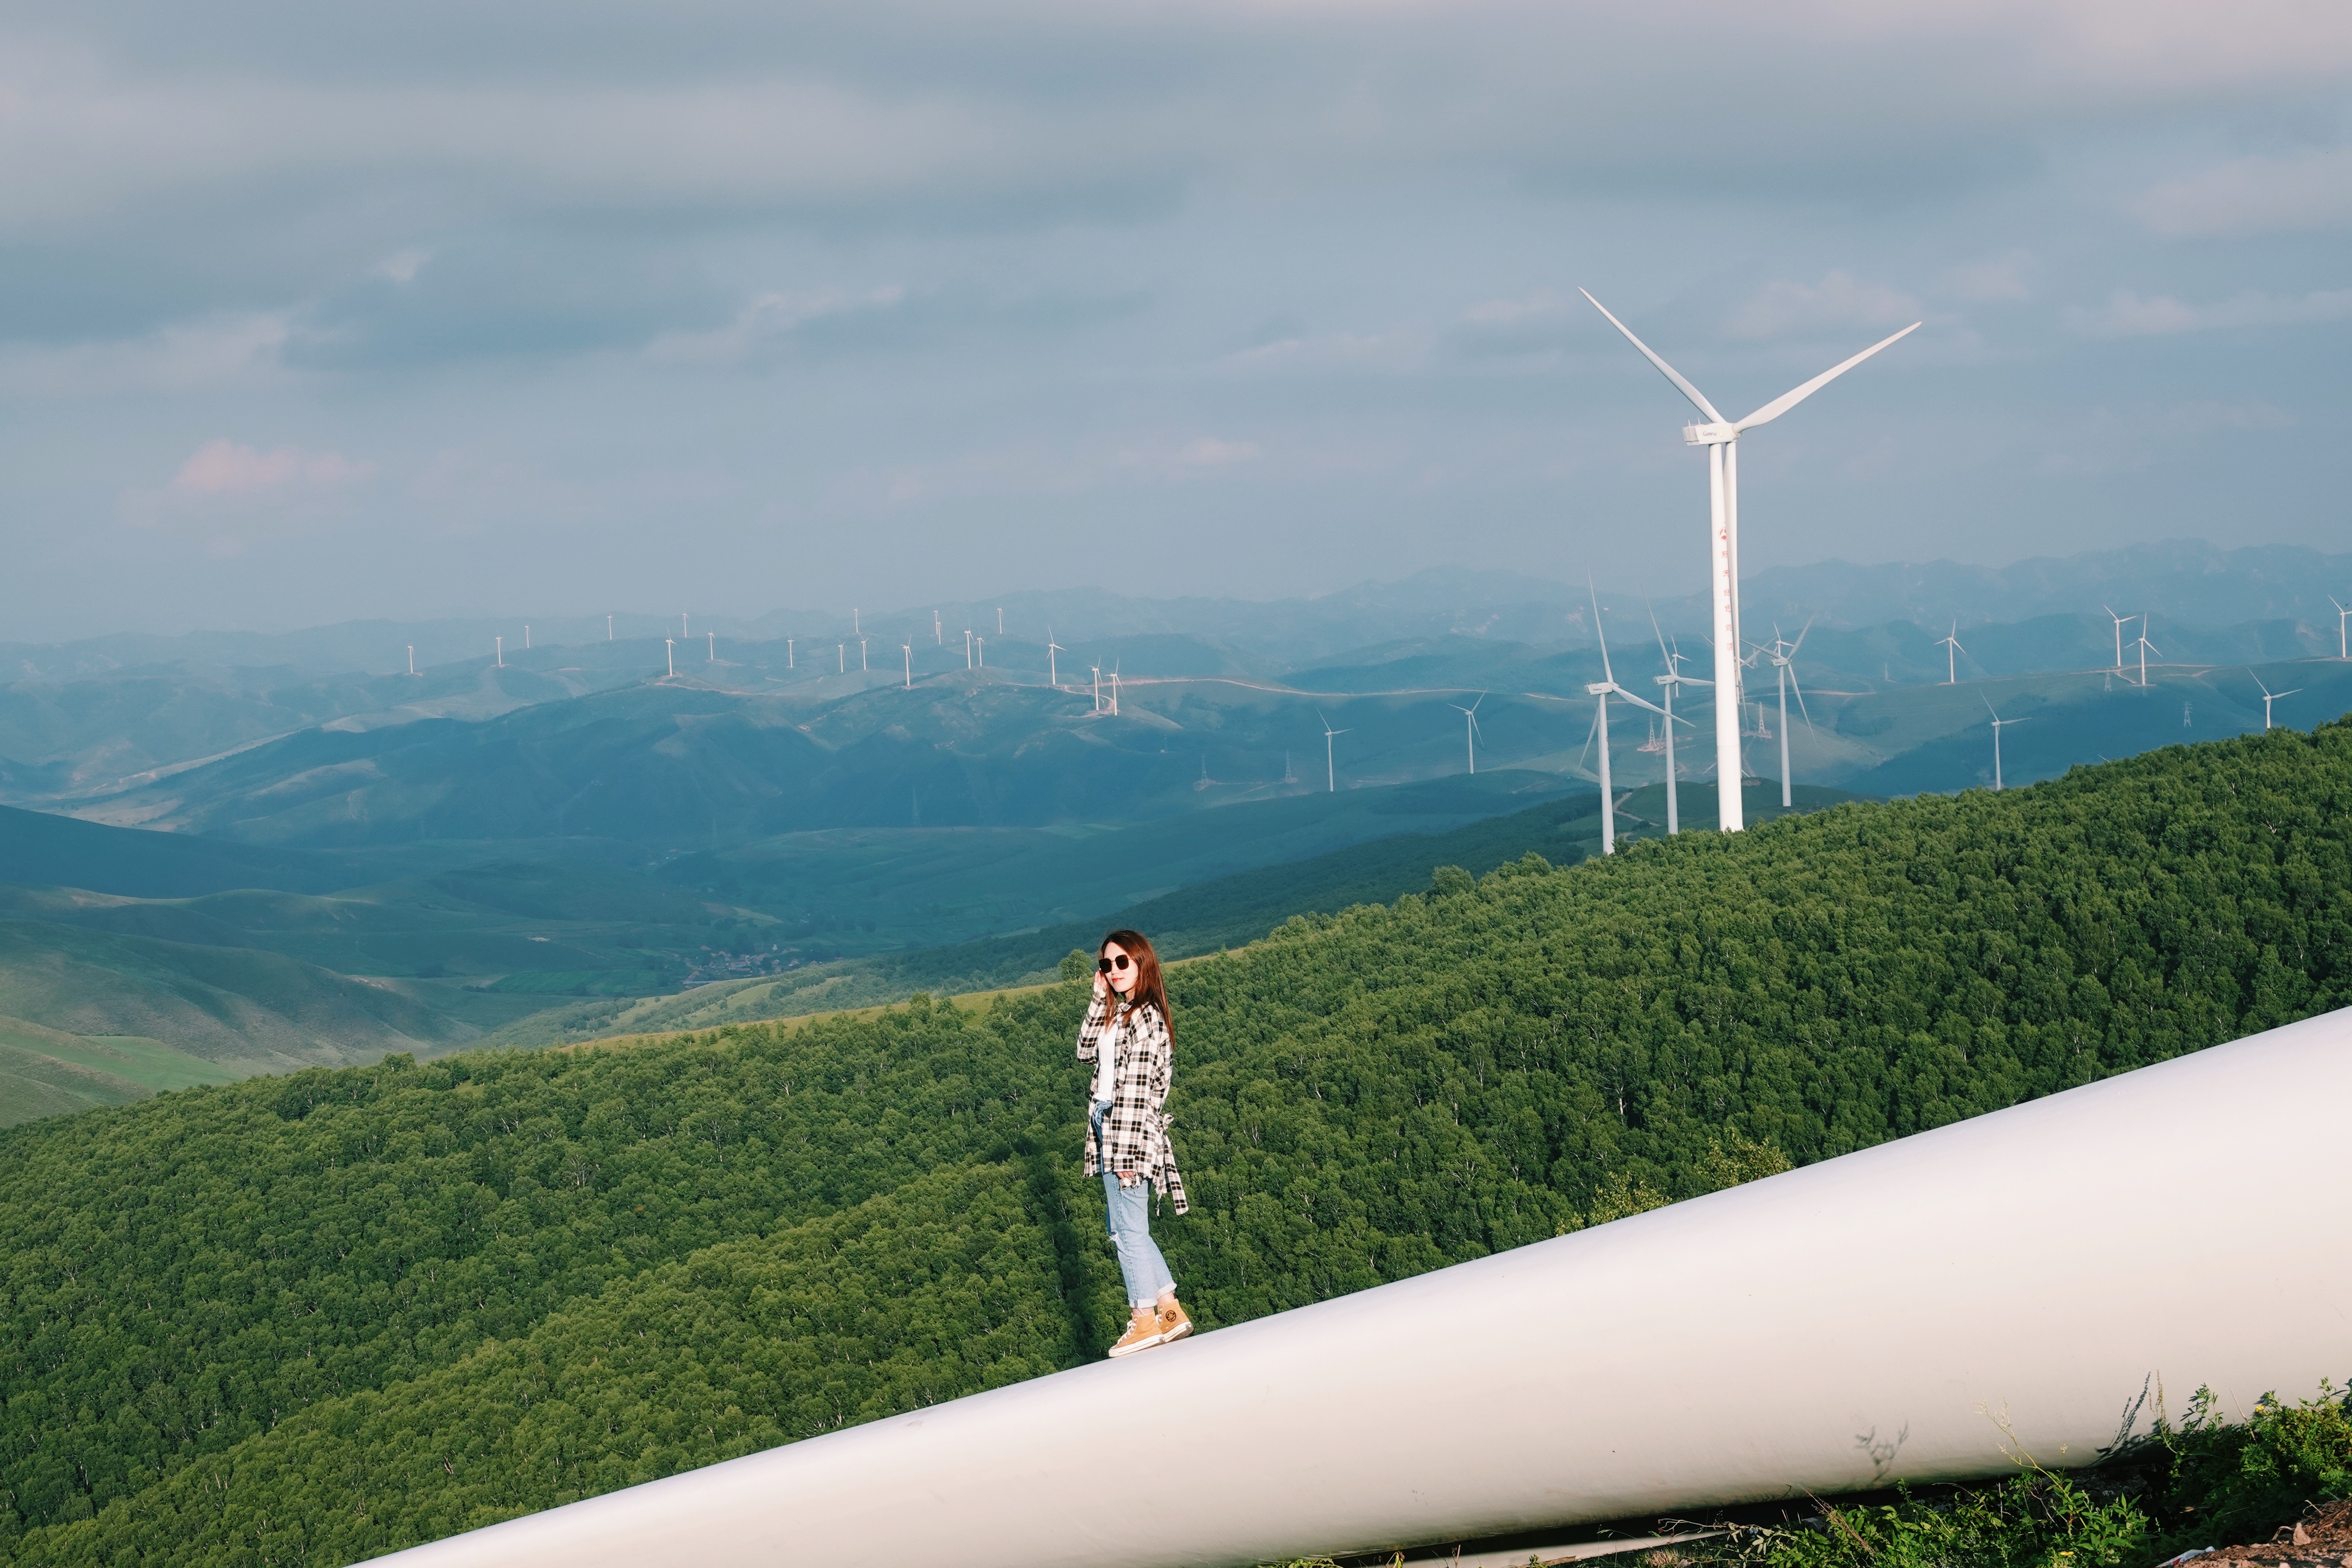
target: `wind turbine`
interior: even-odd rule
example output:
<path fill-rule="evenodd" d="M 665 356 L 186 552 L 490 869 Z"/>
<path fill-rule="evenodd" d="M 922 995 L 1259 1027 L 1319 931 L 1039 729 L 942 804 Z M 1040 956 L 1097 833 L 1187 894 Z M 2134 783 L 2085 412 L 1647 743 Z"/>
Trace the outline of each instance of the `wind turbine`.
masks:
<path fill-rule="evenodd" d="M 1120 663 L 1116 660 L 1111 674 L 1111 691 L 1109 706 L 1109 714 L 1115 717 L 1120 715 Z"/>
<path fill-rule="evenodd" d="M 1769 655 L 1779 678 L 1780 749 L 1783 809 L 1792 807 L 1788 723 L 1786 710 L 1790 690 L 1795 687 L 1801 710 L 1811 731 L 1812 728 L 1793 668 L 1793 658 L 1810 630 L 1810 619 L 1794 644 L 1783 645 L 1775 627 L 1775 641 Z"/>
<path fill-rule="evenodd" d="M 1594 726 L 1600 739 L 1601 757 L 1599 778 L 1601 798 L 1603 855 L 1614 854 L 1614 806 L 1611 771 L 1611 755 L 1607 712 L 1608 700 L 1612 693 L 1656 714 L 1664 710 L 1629 691 L 1615 682 L 1607 650 L 1601 614 L 1595 593 L 1592 596 L 1595 632 L 1603 661 L 1604 681 L 1587 685 L 1586 689 L 1597 699 Z"/>
<path fill-rule="evenodd" d="M 530 650 L 531 647 L 531 629 L 529 624 L 524 626 L 526 650 Z"/>
<path fill-rule="evenodd" d="M 2122 652 L 2123 647 L 2120 637 L 2121 626 L 2137 617 L 2116 616 L 2111 607 L 2103 605 L 2103 610 L 2109 615 L 2114 625 L 2116 653 L 2115 669 L 2119 673 L 2123 668 Z"/>
<path fill-rule="evenodd" d="M 687 613 L 681 612 L 681 631 L 679 640 L 685 640 L 689 635 L 688 627 L 688 617 Z"/>
<path fill-rule="evenodd" d="M 2027 721 L 2030 717 L 2014 720 L 2002 720 L 1987 700 L 1986 705 L 1991 717 L 1993 738 L 1993 755 L 1995 766 L 1995 789 L 1997 793 L 2003 790 L 2000 730 L 2005 725 Z"/>
<path fill-rule="evenodd" d="M 934 613 L 935 633 L 935 644 L 940 644 L 943 646 L 943 636 L 940 613 L 936 609 Z"/>
<path fill-rule="evenodd" d="M 1103 711 L 1101 690 L 1101 673 L 1099 666 L 1092 666 L 1094 710 L 1097 715 Z"/>
<path fill-rule="evenodd" d="M 845 645 L 837 645 L 837 673 L 845 673 Z"/>
<path fill-rule="evenodd" d="M 503 658 L 502 648 L 503 639 L 500 636 L 494 638 L 496 658 L 499 668 L 503 668 Z"/>
<path fill-rule="evenodd" d="M 1484 691 L 1472 704 L 1466 708 L 1456 704 L 1447 704 L 1465 715 L 1465 740 L 1469 773 L 1475 776 L 1475 742 L 1477 731 L 1475 715 L 1476 708 L 1483 703 Z"/>
<path fill-rule="evenodd" d="M 1685 681 L 1698 685 L 1712 685 L 1706 680 L 1681 676 L 1677 666 L 1683 656 L 1671 650 L 1652 610 L 1651 616 L 1666 672 L 1654 679 L 1662 689 L 1664 700 L 1667 812 L 1667 831 L 1670 837 L 1679 833 L 1678 801 L 1673 725 L 1677 721 L 1673 713 L 1673 701 L 1677 686 Z"/>
<path fill-rule="evenodd" d="M 1047 646 L 1049 656 L 1049 684 L 1058 689 L 1057 664 L 1055 657 L 1060 651 L 1067 651 L 1053 640 L 1053 632 L 1049 626 L 1048 631 L 1049 638 Z"/>
<path fill-rule="evenodd" d="M 1000 605 L 996 610 L 998 624 L 998 631 L 1001 637 L 1003 634 L 1003 611 Z"/>
<path fill-rule="evenodd" d="M 907 689 L 911 689 L 911 644 L 902 646 L 905 661 L 905 685 Z"/>
<path fill-rule="evenodd" d="M 984 655 L 985 637 L 976 637 L 975 642 L 978 668 L 984 668 Z"/>
<path fill-rule="evenodd" d="M 1958 652 L 1967 650 L 1957 642 L 1957 625 L 1955 617 L 1950 631 L 1946 639 L 1937 639 L 1935 646 L 1948 646 L 1948 685 L 1956 684 L 1956 659 Z"/>
<path fill-rule="evenodd" d="M 967 647 L 967 666 L 969 671 L 973 667 L 972 633 L 968 627 L 964 632 Z"/>
<path fill-rule="evenodd" d="M 2142 616 L 2143 631 L 2134 645 L 2139 649 L 2139 683 L 2144 689 L 2147 685 L 2147 657 L 2149 652 L 2156 652 L 2161 657 L 2160 649 L 2157 649 L 2146 636 L 2147 625 L 2146 617 Z"/>
<path fill-rule="evenodd" d="M 2347 606 L 2330 596 L 2331 605 L 2337 608 L 2339 615 L 2339 661 L 2352 657 L 2352 647 L 2347 647 L 2346 626 L 2347 617 L 2352 617 L 2352 606 Z"/>
<path fill-rule="evenodd" d="M 408 674 L 413 677 L 416 674 L 414 660 L 414 645 L 407 645 Z"/>
<path fill-rule="evenodd" d="M 788 670 L 796 668 L 796 662 L 794 649 L 794 638 L 788 637 L 787 641 L 788 648 Z"/>
<path fill-rule="evenodd" d="M 1323 722 L 1327 742 L 1327 793 L 1336 793 L 1336 775 L 1332 744 L 1333 738 L 1338 734 L 1350 732 L 1347 730 L 1334 730 L 1328 725 L 1327 717 L 1323 715 L 1318 708 L 1318 721 Z"/>
<path fill-rule="evenodd" d="M 1741 766 L 1738 693 L 1739 676 L 1737 442 L 1743 432 L 1778 418 L 1832 380 L 1916 329 L 1917 321 L 1757 409 L 1742 420 L 1727 422 L 1698 390 L 1584 290 L 1580 290 L 1698 410 L 1707 422 L 1685 427 L 1685 443 L 1708 448 L 1715 680 L 1717 694 L 1716 732 L 1720 827 L 1725 831 L 1738 831 L 1744 825 L 1740 790 Z"/>
<path fill-rule="evenodd" d="M 608 642 L 614 641 L 614 616 L 608 613 Z"/>
<path fill-rule="evenodd" d="M 707 662 L 715 663 L 715 632 L 708 632 Z"/>
<path fill-rule="evenodd" d="M 859 618 L 861 614 L 860 609 L 853 607 L 853 636 L 862 636 L 862 626 Z"/>
<path fill-rule="evenodd" d="M 2266 733 L 2272 727 L 2272 704 L 2277 700 L 2285 696 L 2298 694 L 2301 689 L 2291 689 L 2287 690 L 2273 693 L 2260 681 L 2259 677 L 2252 677 L 2259 689 L 2263 690 L 2264 700 L 2264 730 Z"/>
<path fill-rule="evenodd" d="M 861 671 L 864 672 L 869 669 L 867 649 L 868 640 L 861 636 L 859 639 L 861 646 Z"/>
<path fill-rule="evenodd" d="M 675 679 L 674 649 L 676 639 L 666 638 L 666 658 L 667 662 L 667 678 Z"/>

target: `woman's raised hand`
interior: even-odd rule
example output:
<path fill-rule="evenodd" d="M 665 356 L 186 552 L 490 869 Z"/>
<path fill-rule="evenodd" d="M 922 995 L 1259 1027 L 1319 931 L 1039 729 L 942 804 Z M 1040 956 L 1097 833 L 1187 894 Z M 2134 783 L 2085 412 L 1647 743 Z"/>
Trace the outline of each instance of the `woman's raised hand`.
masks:
<path fill-rule="evenodd" d="M 1108 977 L 1097 970 L 1093 982 L 1093 997 L 1099 1002 L 1106 997 L 1109 989 Z"/>

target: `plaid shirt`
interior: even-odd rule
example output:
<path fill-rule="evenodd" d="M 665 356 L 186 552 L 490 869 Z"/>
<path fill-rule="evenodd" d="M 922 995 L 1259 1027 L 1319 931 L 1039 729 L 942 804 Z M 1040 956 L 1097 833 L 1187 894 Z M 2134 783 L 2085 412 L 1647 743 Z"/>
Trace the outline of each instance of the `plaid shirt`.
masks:
<path fill-rule="evenodd" d="M 1076 1058 L 1093 1063 L 1107 1031 L 1115 1029 L 1116 1087 L 1110 1109 L 1104 1113 L 1101 1153 L 1107 1154 L 1111 1171 L 1137 1173 L 1171 1199 L 1176 1215 L 1188 1213 L 1188 1201 L 1167 1132 L 1171 1120 L 1163 1110 L 1172 1064 L 1172 1042 L 1167 1023 L 1156 1005 L 1126 1010 L 1115 1024 L 1109 1020 L 1107 997 L 1091 1002 L 1076 1039 Z M 1088 1137 L 1084 1169 L 1088 1177 L 1103 1172 L 1095 1139 Z"/>

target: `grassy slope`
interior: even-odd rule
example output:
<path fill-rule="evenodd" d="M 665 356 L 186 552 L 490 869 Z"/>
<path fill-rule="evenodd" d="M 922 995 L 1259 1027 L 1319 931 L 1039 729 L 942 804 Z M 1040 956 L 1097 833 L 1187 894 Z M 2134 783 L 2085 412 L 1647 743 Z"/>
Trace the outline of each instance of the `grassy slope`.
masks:
<path fill-rule="evenodd" d="M 1533 861 L 1437 879 L 1429 895 L 1287 925 L 1266 942 L 1180 968 L 1178 1136 L 1197 1207 L 1164 1241 L 1201 1321 L 1213 1327 L 1432 1268 L 1716 1184 L 1754 1139 L 1808 1161 L 1952 1121 L 2352 1000 L 2352 726 L 2158 754 L 2015 794 L 1843 807 L 1727 839 L 1700 834 L 1556 873 Z M 1087 1237 L 1089 1209 L 1052 1211 L 1076 1151 L 1076 1071 L 1066 1052 L 1081 989 L 1057 984 L 974 1012 L 920 1004 L 876 1016 L 552 1053 L 493 1053 L 236 1085 L 0 1133 L 14 1183 L 0 1196 L 11 1399 L 0 1411 L 0 1483 L 36 1531 L 11 1548 L 17 1562 L 184 1561 L 304 1540 L 320 1554 L 407 1539 L 732 1451 L 762 1415 L 793 1430 L 761 1366 L 680 1346 L 625 1378 L 596 1364 L 624 1342 L 562 1327 L 594 1300 L 677 1282 L 657 1315 L 701 1344 L 756 1343 L 773 1327 L 696 1261 L 887 1195 L 901 1226 L 948 1225 L 954 1202 L 921 1179 L 1015 1163 L 1039 1205 L 1024 1223 Z M 1106 1335 L 1117 1296 L 1097 1247 L 1055 1253 L 989 1301 L 1026 1302 L 1020 1343 L 1085 1345 Z M 906 1408 L 962 1385 L 919 1314 L 887 1320 L 846 1361 L 895 1369 L 857 1394 L 855 1409 Z M 500 1459 L 501 1394 L 565 1380 L 528 1450 L 562 1463 Z M 188 1471 L 199 1464 L 240 1491 L 236 1521 L 194 1542 Z M 684 1406 L 745 1413 L 695 1432 L 672 1420 L 667 1368 L 693 1388 Z M 544 1384 L 500 1370 L 484 1338 L 545 1359 Z M 461 1478 L 447 1439 L 479 1426 L 478 1471 Z M 856 1273 L 869 1299 L 889 1289 L 887 1271 Z"/>
<path fill-rule="evenodd" d="M 126 1037 L 95 1037 L 68 1034 L 19 1019 L 0 1016 L 0 1126 L 102 1106 L 124 1104 L 161 1090 L 233 1081 L 236 1075 L 216 1064 L 152 1040 Z"/>

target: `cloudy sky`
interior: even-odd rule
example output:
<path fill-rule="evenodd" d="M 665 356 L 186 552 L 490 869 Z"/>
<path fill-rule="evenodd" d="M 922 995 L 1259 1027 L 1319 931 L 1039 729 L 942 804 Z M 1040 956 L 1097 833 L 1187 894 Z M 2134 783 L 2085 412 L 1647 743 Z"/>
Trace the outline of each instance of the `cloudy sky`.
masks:
<path fill-rule="evenodd" d="M 1923 330 L 1743 445 L 1743 565 L 1949 557 L 1985 563 L 2169 535 L 2342 546 L 2352 334 L 2352 9 L 2338 0 L 1795 0 L 1768 7 L 1399 0 L 938 0 L 318 4 L 16 0 L 0 19 L 0 520 L 7 550 L 0 637 L 315 623 L 359 616 L 902 604 L 1072 584 L 1272 597 L 1451 563 L 1691 592 L 1704 574 L 1704 460 L 1679 439 L 1687 407 L 1576 294 L 1588 287 L 1735 416 L 1914 319 Z"/>

